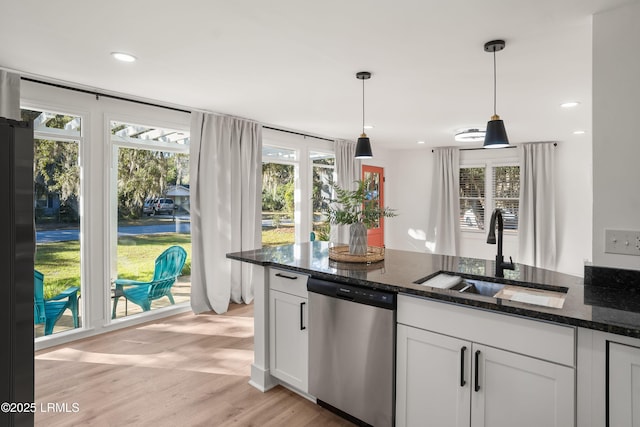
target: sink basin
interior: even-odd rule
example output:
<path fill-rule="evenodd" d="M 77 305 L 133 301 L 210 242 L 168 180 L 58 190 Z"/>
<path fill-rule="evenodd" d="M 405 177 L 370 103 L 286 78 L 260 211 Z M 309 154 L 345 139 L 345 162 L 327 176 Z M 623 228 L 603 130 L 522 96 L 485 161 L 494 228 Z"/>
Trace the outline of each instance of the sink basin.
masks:
<path fill-rule="evenodd" d="M 460 283 L 450 288 L 449 289 L 464 293 L 477 294 L 486 296 L 493 297 L 506 286 L 504 284 L 484 281 L 468 279 L 463 279 Z"/>
<path fill-rule="evenodd" d="M 530 286 L 511 284 L 507 284 L 465 277 L 445 273 L 441 273 L 435 276 L 423 278 L 414 282 L 414 283 L 462 294 L 472 294 L 481 296 L 554 308 L 562 308 L 566 296 L 567 288 L 548 285 L 534 285 Z"/>

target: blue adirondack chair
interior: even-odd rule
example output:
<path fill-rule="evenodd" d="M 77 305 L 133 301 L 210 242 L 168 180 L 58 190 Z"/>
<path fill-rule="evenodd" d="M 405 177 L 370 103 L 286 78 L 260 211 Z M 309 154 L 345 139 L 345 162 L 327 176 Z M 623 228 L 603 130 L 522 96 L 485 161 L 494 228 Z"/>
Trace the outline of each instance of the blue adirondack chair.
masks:
<path fill-rule="evenodd" d="M 178 246 L 171 246 L 156 258 L 155 265 L 154 275 L 151 281 L 145 282 L 118 278 L 115 282 L 113 309 L 112 314 L 112 318 L 116 318 L 116 309 L 119 298 L 123 297 L 132 302 L 138 305 L 145 311 L 150 311 L 152 301 L 167 296 L 172 305 L 175 303 L 171 292 L 171 288 L 180 274 L 184 266 L 186 260 L 187 254 L 185 250 Z"/>
<path fill-rule="evenodd" d="M 75 329 L 79 326 L 78 317 L 78 302 L 77 293 L 80 288 L 76 286 L 67 289 L 54 297 L 47 299 L 44 298 L 44 275 L 40 272 L 34 269 L 34 324 L 45 324 L 44 331 L 45 335 L 50 335 L 53 331 L 55 324 L 66 309 L 70 310 L 72 315 Z"/>

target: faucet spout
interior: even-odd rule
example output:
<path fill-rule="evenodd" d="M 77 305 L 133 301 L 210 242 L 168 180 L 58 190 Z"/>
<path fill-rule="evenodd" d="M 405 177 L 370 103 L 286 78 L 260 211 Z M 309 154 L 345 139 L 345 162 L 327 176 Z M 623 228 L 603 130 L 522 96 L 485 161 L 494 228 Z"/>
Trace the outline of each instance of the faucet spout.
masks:
<path fill-rule="evenodd" d="M 504 223 L 501 210 L 500 208 L 496 208 L 493 212 L 490 221 L 489 232 L 487 238 L 487 244 L 497 244 L 496 265 L 496 270 L 495 277 L 504 277 L 504 269 L 508 269 L 513 270 L 515 267 L 510 256 L 510 262 L 504 262 L 503 251 L 503 239 Z M 496 224 L 498 233 L 496 239 Z"/>

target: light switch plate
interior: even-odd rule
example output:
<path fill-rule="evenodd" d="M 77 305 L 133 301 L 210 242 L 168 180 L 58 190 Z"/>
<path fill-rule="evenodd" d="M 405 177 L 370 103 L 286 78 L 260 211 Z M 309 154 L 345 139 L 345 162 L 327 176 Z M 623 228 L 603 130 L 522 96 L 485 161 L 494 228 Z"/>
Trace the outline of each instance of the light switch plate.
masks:
<path fill-rule="evenodd" d="M 605 253 L 632 255 L 640 256 L 640 231 L 610 230 L 605 230 Z"/>

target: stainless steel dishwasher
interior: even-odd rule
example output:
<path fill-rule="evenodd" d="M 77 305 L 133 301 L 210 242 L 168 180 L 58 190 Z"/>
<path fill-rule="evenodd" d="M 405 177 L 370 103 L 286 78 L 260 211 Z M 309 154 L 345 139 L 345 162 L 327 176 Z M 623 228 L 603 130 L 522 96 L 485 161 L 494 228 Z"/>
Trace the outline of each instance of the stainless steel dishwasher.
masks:
<path fill-rule="evenodd" d="M 377 426 L 394 426 L 396 294 L 311 278 L 307 282 L 309 301 L 309 393 L 316 397 L 319 404 L 358 424 Z"/>

